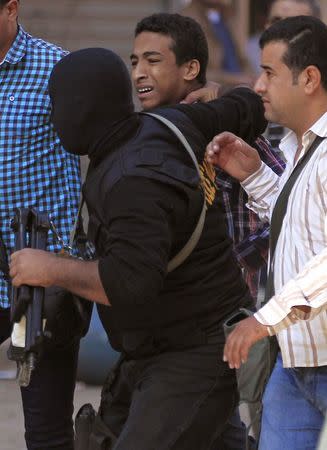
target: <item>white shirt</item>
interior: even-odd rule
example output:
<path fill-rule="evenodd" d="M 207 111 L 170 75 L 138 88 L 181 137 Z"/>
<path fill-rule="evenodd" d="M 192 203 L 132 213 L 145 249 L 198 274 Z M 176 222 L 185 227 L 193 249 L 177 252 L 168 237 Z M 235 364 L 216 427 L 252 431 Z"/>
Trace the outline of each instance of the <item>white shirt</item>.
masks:
<path fill-rule="evenodd" d="M 274 282 L 276 295 L 254 315 L 261 324 L 269 326 L 269 332 L 277 335 L 282 354 L 284 367 L 311 367 L 327 365 L 327 198 L 327 139 L 325 139 L 315 151 L 297 179 L 290 194 L 286 213 L 276 247 L 274 261 Z M 259 214 L 261 220 L 270 220 L 272 211 L 278 196 L 295 166 L 294 159 L 297 147 L 297 140 L 294 132 L 289 132 L 281 142 L 280 147 L 286 157 L 286 170 L 280 178 L 268 167 L 263 163 L 258 171 L 245 180 L 242 184 L 249 196 L 249 207 Z M 317 136 L 327 137 L 327 112 L 302 136 L 302 148 L 298 162 Z M 302 305 L 311 307 L 310 313 L 305 313 L 295 307 Z"/>

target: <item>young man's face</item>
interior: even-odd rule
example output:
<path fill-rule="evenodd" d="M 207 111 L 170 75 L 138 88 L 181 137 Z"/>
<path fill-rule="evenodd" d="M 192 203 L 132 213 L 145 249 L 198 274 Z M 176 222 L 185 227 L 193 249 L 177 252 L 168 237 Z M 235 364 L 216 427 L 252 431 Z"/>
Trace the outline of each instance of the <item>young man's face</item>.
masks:
<path fill-rule="evenodd" d="M 271 25 L 275 22 L 286 18 L 300 15 L 304 15 L 308 16 L 312 15 L 312 11 L 309 5 L 305 3 L 299 3 L 293 0 L 277 0 L 271 7 L 271 8 L 267 22 L 267 27 Z"/>
<path fill-rule="evenodd" d="M 174 104 L 180 102 L 188 93 L 189 86 L 184 77 L 187 64 L 177 65 L 175 55 L 172 50 L 173 42 L 171 37 L 159 33 L 149 32 L 142 32 L 135 38 L 133 52 L 131 56 L 132 74 L 132 79 L 137 95 L 144 110 L 151 109 L 158 106 Z"/>
<path fill-rule="evenodd" d="M 261 66 L 263 70 L 254 87 L 255 91 L 261 96 L 264 104 L 265 112 L 265 116 L 267 120 L 274 122 L 293 129 L 296 125 L 297 116 L 303 109 L 303 104 L 304 94 L 300 83 L 295 80 L 291 71 L 282 60 L 283 55 L 287 49 L 287 45 L 282 42 L 270 42 L 263 48 L 261 58 Z"/>

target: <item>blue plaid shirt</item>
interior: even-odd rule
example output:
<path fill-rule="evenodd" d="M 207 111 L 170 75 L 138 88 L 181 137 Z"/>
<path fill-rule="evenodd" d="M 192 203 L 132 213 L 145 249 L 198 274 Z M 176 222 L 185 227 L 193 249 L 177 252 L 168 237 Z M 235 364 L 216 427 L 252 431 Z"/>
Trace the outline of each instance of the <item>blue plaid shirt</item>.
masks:
<path fill-rule="evenodd" d="M 14 42 L 0 66 L 0 162 L 0 231 L 9 256 L 13 250 L 14 235 L 10 228 L 10 221 L 14 214 L 14 207 L 33 207 L 49 213 L 59 233 L 67 242 L 77 214 L 80 194 L 80 173 L 79 158 L 64 151 L 50 121 L 50 100 L 48 94 L 48 79 L 53 67 L 66 53 L 60 48 L 29 35 L 19 26 L 18 33 Z M 1 276 L 0 283 L 0 307 L 8 307 L 7 283 Z M 60 247 L 56 241 L 54 235 L 49 232 L 48 250 L 57 251 Z"/>

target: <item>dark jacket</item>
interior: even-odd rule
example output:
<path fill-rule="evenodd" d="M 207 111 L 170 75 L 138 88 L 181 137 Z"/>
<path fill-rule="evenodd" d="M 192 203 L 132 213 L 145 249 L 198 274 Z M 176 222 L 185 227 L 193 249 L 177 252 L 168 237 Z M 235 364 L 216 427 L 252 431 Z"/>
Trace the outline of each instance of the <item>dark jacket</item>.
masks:
<path fill-rule="evenodd" d="M 99 307 L 100 315 L 113 347 L 135 358 L 166 350 L 201 344 L 213 338 L 223 341 L 221 321 L 238 307 L 252 304 L 250 296 L 232 252 L 232 244 L 228 236 L 220 198 L 214 184 L 215 176 L 213 168 L 203 161 L 206 144 L 219 132 L 230 131 L 239 135 L 250 143 L 266 128 L 262 102 L 258 96 L 245 87 L 237 89 L 219 99 L 205 104 L 181 105 L 157 111 L 170 119 L 181 129 L 196 154 L 202 171 L 201 190 L 197 173 L 189 156 L 174 134 L 154 118 L 134 112 L 129 75 L 122 60 L 109 49 L 85 49 L 69 54 L 56 65 L 50 77 L 49 90 L 53 109 L 52 120 L 65 149 L 71 153 L 87 154 L 91 160 L 83 191 L 90 217 L 88 236 L 95 244 L 99 260 L 99 275 L 111 306 Z M 208 207 L 204 228 L 197 246 L 184 263 L 172 272 L 167 273 L 168 262 L 183 246 L 193 231 L 203 204 L 203 189 Z"/>

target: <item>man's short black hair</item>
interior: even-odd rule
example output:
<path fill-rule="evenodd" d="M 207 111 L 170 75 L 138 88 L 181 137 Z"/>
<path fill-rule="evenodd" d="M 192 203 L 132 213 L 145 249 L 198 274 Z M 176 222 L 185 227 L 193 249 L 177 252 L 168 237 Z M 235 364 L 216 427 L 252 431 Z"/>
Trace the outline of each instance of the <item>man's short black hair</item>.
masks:
<path fill-rule="evenodd" d="M 171 49 L 175 54 L 177 66 L 196 58 L 200 64 L 200 71 L 196 79 L 203 85 L 206 83 L 206 73 L 208 61 L 208 44 L 204 33 L 200 25 L 193 19 L 179 14 L 157 13 L 144 18 L 136 25 L 135 32 L 135 37 L 144 32 L 150 32 L 159 33 L 171 37 L 174 43 Z"/>
<path fill-rule="evenodd" d="M 284 54 L 282 60 L 293 73 L 294 82 L 296 83 L 299 75 L 304 69 L 310 65 L 316 66 L 319 70 L 321 74 L 321 81 L 324 88 L 327 92 L 327 54 L 326 50 L 327 36 L 327 27 L 320 19 L 310 16 L 298 16 L 287 18 L 277 22 L 263 32 L 259 42 L 261 50 L 268 44 L 272 42 L 282 42 L 287 45 L 287 49 Z"/>

